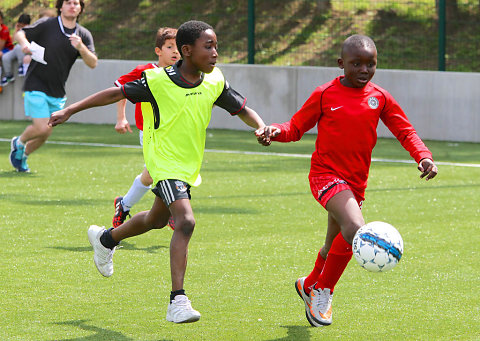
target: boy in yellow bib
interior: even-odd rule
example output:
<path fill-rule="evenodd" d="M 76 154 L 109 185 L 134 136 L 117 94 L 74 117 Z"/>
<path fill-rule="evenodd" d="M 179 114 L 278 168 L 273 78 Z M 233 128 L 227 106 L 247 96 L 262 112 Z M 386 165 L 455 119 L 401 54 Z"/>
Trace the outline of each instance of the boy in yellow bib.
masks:
<path fill-rule="evenodd" d="M 106 229 L 93 225 L 88 229 L 88 236 L 94 250 L 94 260 L 98 270 L 103 276 L 108 277 L 113 274 L 113 263 L 112 258 L 116 247 L 121 240 L 144 233 L 152 229 L 165 227 L 171 214 L 175 222 L 175 227 L 170 246 L 170 257 L 172 288 L 166 320 L 177 323 L 199 321 L 200 313 L 192 308 L 190 301 L 185 294 L 183 286 L 187 260 L 188 244 L 194 229 L 195 221 L 190 201 L 190 187 L 199 185 L 202 181 L 199 174 L 204 152 L 206 132 L 211 116 L 212 106 L 216 105 L 239 117 L 248 125 L 256 129 L 264 127 L 264 122 L 255 111 L 246 106 L 246 99 L 230 87 L 219 69 L 215 67 L 217 56 L 217 37 L 211 26 L 201 21 L 190 21 L 180 25 L 175 41 L 183 59 L 171 67 L 146 70 L 141 80 L 126 83 L 121 87 L 113 87 L 96 93 L 53 114 L 49 122 L 49 126 L 55 126 L 64 122 L 72 115 L 88 108 L 110 104 L 125 98 L 134 103 L 141 102 L 144 119 L 143 149 L 146 166 L 156 185 L 152 190 L 156 195 L 152 210 L 139 213 L 115 229 Z"/>

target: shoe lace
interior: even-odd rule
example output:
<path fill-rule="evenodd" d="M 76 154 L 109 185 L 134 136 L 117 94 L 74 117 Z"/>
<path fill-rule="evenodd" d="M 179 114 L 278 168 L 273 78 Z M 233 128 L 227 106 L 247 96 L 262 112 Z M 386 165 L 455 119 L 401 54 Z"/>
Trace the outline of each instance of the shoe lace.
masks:
<path fill-rule="evenodd" d="M 110 250 L 108 256 L 107 256 L 109 261 L 111 261 L 113 257 L 113 255 L 115 251 L 116 247 L 114 247 L 114 248 Z"/>
<path fill-rule="evenodd" d="M 321 289 L 311 289 L 316 291 L 316 292 L 313 298 L 312 296 L 311 304 L 315 306 L 320 312 L 325 313 L 327 312 L 331 304 L 333 296 L 334 295 L 330 294 L 330 289 L 327 288 L 323 290 Z"/>
<path fill-rule="evenodd" d="M 183 308 L 189 310 L 193 310 L 192 306 L 191 305 L 191 301 L 185 296 L 180 296 L 182 295 L 175 297 L 175 305 L 178 307 Z"/>
<path fill-rule="evenodd" d="M 106 248 L 108 251 L 102 254 L 101 252 L 99 255 L 101 260 L 103 257 L 103 260 L 107 263 L 111 262 L 113 258 L 113 255 L 115 251 L 116 247 L 115 247 L 112 249 Z"/>
<path fill-rule="evenodd" d="M 126 218 L 128 216 L 130 216 L 129 211 L 120 211 L 115 214 L 115 221 L 123 222 Z"/>
<path fill-rule="evenodd" d="M 116 208 L 115 214 L 114 217 L 114 225 L 117 226 L 121 225 L 125 221 L 127 217 L 131 217 L 130 213 L 129 212 L 131 211 L 124 211 L 120 203 Z"/>

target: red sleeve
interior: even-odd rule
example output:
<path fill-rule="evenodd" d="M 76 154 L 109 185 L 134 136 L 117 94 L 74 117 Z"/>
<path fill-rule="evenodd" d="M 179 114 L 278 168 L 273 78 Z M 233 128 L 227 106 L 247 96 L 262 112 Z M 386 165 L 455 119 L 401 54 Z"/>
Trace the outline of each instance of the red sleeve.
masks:
<path fill-rule="evenodd" d="M 274 141 L 283 142 L 299 141 L 304 133 L 313 128 L 317 123 L 322 115 L 321 108 L 321 97 L 323 93 L 323 88 L 318 87 L 310 96 L 298 112 L 297 111 L 290 121 L 280 124 L 273 123 L 272 125 L 282 130 L 279 135 L 273 139 Z"/>
<path fill-rule="evenodd" d="M 143 71 L 154 67 L 156 66 L 150 63 L 145 65 L 140 65 L 128 73 L 119 77 L 114 83 L 115 85 L 119 87 L 129 82 L 137 80 L 141 78 L 142 76 Z"/>
<path fill-rule="evenodd" d="M 386 103 L 380 117 L 383 122 L 406 150 L 410 153 L 411 157 L 418 163 L 425 158 L 433 159 L 431 153 L 417 134 L 415 130 L 400 106 L 392 96 L 388 92 L 384 92 L 386 99 Z"/>
<path fill-rule="evenodd" d="M 13 45 L 11 37 L 9 31 L 8 27 L 6 25 L 2 24 L 0 28 L 0 40 L 4 40 L 5 42 L 4 47 L 1 49 L 6 48 L 10 50 L 13 49 Z"/>

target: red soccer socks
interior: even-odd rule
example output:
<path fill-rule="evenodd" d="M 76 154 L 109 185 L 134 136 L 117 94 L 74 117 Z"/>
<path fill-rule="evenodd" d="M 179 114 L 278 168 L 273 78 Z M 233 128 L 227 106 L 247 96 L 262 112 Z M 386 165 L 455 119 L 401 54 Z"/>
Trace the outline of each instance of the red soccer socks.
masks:
<path fill-rule="evenodd" d="M 347 243 L 340 232 L 335 238 L 324 265 L 323 270 L 317 279 L 316 289 L 320 289 L 329 288 L 332 293 L 336 284 L 340 278 L 352 256 L 352 246 L 348 242 Z"/>
<path fill-rule="evenodd" d="M 317 280 L 323 269 L 325 262 L 325 260 L 321 255 L 319 250 L 317 257 L 314 268 L 313 269 L 311 273 L 305 278 L 304 285 L 304 290 L 307 295 L 309 295 L 312 287 L 317 281 Z"/>

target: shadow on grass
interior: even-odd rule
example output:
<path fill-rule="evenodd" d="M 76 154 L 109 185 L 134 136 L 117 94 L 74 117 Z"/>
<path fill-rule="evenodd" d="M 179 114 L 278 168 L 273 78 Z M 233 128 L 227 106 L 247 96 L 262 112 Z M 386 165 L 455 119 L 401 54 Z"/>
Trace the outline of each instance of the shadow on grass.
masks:
<path fill-rule="evenodd" d="M 125 341 L 134 340 L 134 339 L 126 336 L 119 332 L 98 327 L 88 324 L 88 320 L 72 320 L 74 321 L 57 322 L 53 323 L 60 326 L 69 326 L 94 333 L 95 334 L 83 337 L 62 339 L 54 339 L 60 341 L 104 341 Z M 167 341 L 169 339 L 162 339 L 163 341 Z"/>
<path fill-rule="evenodd" d="M 258 214 L 261 212 L 259 210 L 239 207 L 235 206 L 229 207 L 221 207 L 217 206 L 213 207 L 209 206 L 195 206 L 194 208 L 194 212 L 197 213 L 220 214 L 240 214 L 253 215 Z"/>
<path fill-rule="evenodd" d="M 308 184 L 306 181 L 305 187 L 305 191 L 297 192 L 288 192 L 266 193 L 261 194 L 267 198 L 270 197 L 279 197 L 298 196 L 302 196 L 306 195 L 310 197 L 311 193 L 309 190 Z M 230 194 L 224 195 L 210 195 L 207 197 L 202 198 L 202 200 L 222 199 L 241 198 L 246 198 L 250 199 L 256 194 L 252 192 L 253 193 L 249 193 L 234 195 Z M 234 209 L 231 207 L 229 208 L 223 208 L 226 209 Z M 195 207 L 195 212 L 197 209 L 197 207 Z M 222 208 L 216 207 L 221 210 Z M 236 212 L 231 212 L 234 213 Z"/>
<path fill-rule="evenodd" d="M 44 199 L 42 200 L 37 198 L 45 198 L 45 196 L 35 196 L 30 193 L 28 197 L 29 200 L 26 200 L 26 196 L 20 192 L 15 193 L 0 194 L 0 200 L 8 201 L 22 204 L 26 205 L 39 206 L 56 206 L 60 207 L 67 206 L 90 206 L 94 207 L 99 206 L 105 204 L 105 200 L 99 199 L 83 198 L 85 199 Z"/>
<path fill-rule="evenodd" d="M 310 340 L 311 338 L 309 330 L 312 327 L 304 326 L 281 326 L 282 328 L 286 328 L 287 330 L 287 336 L 282 338 L 273 339 L 267 340 L 270 341 L 299 341 Z"/>
<path fill-rule="evenodd" d="M 170 246 L 158 245 L 139 248 L 134 244 L 127 243 L 129 242 L 122 241 L 118 247 L 118 251 L 122 252 L 122 250 L 133 251 L 143 251 L 147 253 L 151 253 L 152 254 L 157 253 L 158 250 L 163 249 L 168 249 Z M 50 246 L 46 248 L 65 251 L 76 252 L 92 252 L 92 247 L 90 246 L 68 247 L 60 246 Z"/>
<path fill-rule="evenodd" d="M 91 206 L 95 207 L 95 205 L 103 204 L 105 202 L 102 200 L 83 200 L 73 199 L 71 200 L 60 199 L 56 200 L 30 200 L 28 201 L 24 200 L 21 202 L 27 205 L 40 206 L 57 206 L 61 207 L 66 206 Z"/>
<path fill-rule="evenodd" d="M 34 172 L 18 172 L 15 170 L 10 170 L 8 171 L 4 171 L 0 172 L 0 178 L 6 178 L 25 177 L 35 177 L 38 175 Z"/>
<path fill-rule="evenodd" d="M 434 185 L 427 187 L 413 187 L 381 188 L 375 188 L 367 189 L 367 192 L 378 192 L 399 191 L 406 191 L 429 190 L 450 189 L 470 188 L 473 187 L 480 187 L 480 184 L 464 184 L 462 185 L 440 185 L 438 186 Z M 431 180 L 434 181 L 436 180 Z"/>

